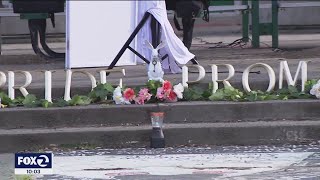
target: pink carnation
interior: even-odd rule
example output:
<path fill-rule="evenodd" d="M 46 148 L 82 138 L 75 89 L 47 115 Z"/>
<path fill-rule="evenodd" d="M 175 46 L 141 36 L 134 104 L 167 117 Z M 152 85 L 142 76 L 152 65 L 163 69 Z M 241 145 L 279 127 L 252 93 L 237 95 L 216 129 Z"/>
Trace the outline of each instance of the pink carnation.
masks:
<path fill-rule="evenodd" d="M 141 105 L 145 104 L 145 100 L 144 99 L 140 97 L 137 97 L 134 99 L 135 103 L 135 104 L 140 105 Z"/>
<path fill-rule="evenodd" d="M 148 89 L 146 88 L 144 88 L 140 90 L 139 93 L 139 98 L 141 98 L 141 99 L 149 101 L 151 99 L 152 95 L 150 94 Z"/>
<path fill-rule="evenodd" d="M 164 91 L 162 87 L 159 87 L 157 90 L 157 92 L 156 97 L 161 100 L 163 100 L 165 97 Z"/>
<path fill-rule="evenodd" d="M 145 102 L 150 100 L 152 96 L 149 92 L 150 91 L 146 88 L 143 88 L 142 90 L 141 88 L 138 94 L 138 97 L 135 97 L 134 100 L 136 104 L 141 105 L 145 104 Z"/>

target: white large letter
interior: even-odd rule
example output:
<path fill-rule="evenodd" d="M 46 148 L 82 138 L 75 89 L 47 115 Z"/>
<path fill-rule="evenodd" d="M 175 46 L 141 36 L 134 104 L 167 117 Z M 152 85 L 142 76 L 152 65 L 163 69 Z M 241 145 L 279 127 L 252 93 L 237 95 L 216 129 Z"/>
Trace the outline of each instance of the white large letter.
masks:
<path fill-rule="evenodd" d="M 284 79 L 283 75 L 285 74 L 285 77 L 288 85 L 291 86 L 295 86 L 297 82 L 300 71 L 301 69 L 301 76 L 302 84 L 301 82 L 302 90 L 301 89 L 302 93 L 305 89 L 305 84 L 307 81 L 307 69 L 308 71 L 307 64 L 309 62 L 305 61 L 300 61 L 294 79 L 292 77 L 287 61 L 282 61 L 280 62 L 279 77 L 279 89 L 282 89 L 283 87 L 283 79 Z"/>
<path fill-rule="evenodd" d="M 52 72 L 50 71 L 45 71 L 45 100 L 49 101 L 47 102 L 52 102 Z"/>
<path fill-rule="evenodd" d="M 203 79 L 204 79 L 206 73 L 204 68 L 202 66 L 198 65 L 189 65 L 187 66 L 183 66 L 182 69 L 182 85 L 187 88 L 188 87 L 188 83 L 195 83 L 201 81 Z M 198 69 L 199 73 L 199 74 L 198 78 L 194 81 L 189 81 L 188 72 L 188 67 L 194 67 Z"/>
<path fill-rule="evenodd" d="M 6 78 L 6 74 L 0 71 L 0 88 L 5 85 L 7 77 Z"/>
<path fill-rule="evenodd" d="M 31 84 L 32 80 L 32 75 L 27 71 L 18 71 L 15 73 L 20 73 L 24 75 L 26 78 L 25 84 L 19 87 L 15 87 L 15 75 L 13 71 L 8 71 L 8 92 L 9 98 L 13 100 L 15 97 L 15 89 L 19 89 L 25 98 L 28 94 L 29 94 L 25 87 L 27 87 Z"/>
<path fill-rule="evenodd" d="M 268 92 L 272 91 L 275 87 L 276 82 L 275 73 L 273 69 L 268 65 L 263 63 L 258 63 L 250 66 L 245 70 L 243 74 L 242 81 L 243 87 L 246 92 L 251 92 L 251 90 L 249 84 L 249 79 L 248 81 L 250 71 L 255 67 L 261 67 L 266 69 L 269 76 L 270 81 L 269 82 L 269 86 L 267 90 L 267 92 Z"/>
<path fill-rule="evenodd" d="M 112 70 L 112 69 L 110 70 L 102 70 L 98 71 L 100 75 L 100 78 L 101 84 L 106 84 L 107 82 L 106 77 L 108 76 L 105 74 L 109 73 L 114 72 L 121 72 L 124 77 L 125 75 L 125 69 L 116 69 Z M 123 81 L 121 77 L 119 83 L 120 88 L 124 87 L 123 86 L 122 81 Z"/>
<path fill-rule="evenodd" d="M 219 87 L 218 82 L 223 82 L 223 83 L 225 87 L 229 86 L 227 87 L 232 87 L 229 81 L 235 74 L 235 70 L 233 66 L 229 64 L 216 65 L 214 64 L 212 65 L 210 65 L 212 70 L 212 75 L 213 89 L 213 93 L 217 93 L 215 92 L 217 91 Z M 218 77 L 218 66 L 223 66 L 227 67 L 229 74 L 229 75 L 226 79 L 222 80 L 219 80 Z"/>
<path fill-rule="evenodd" d="M 72 74 L 75 73 L 80 73 L 84 74 L 88 76 L 91 82 L 91 86 L 93 90 L 97 85 L 95 77 L 90 73 L 86 71 L 82 71 L 78 70 L 79 71 L 71 72 L 73 71 L 69 69 L 67 70 L 66 71 L 66 80 L 65 89 L 64 100 L 67 101 L 71 100 L 71 95 L 70 97 L 71 90 L 71 86 Z"/>

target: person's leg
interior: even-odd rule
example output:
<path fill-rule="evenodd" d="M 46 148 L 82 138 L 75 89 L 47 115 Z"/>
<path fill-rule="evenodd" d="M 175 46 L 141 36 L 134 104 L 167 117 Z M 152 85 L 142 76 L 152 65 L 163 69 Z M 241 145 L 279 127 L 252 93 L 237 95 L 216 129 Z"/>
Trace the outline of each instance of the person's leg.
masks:
<path fill-rule="evenodd" d="M 183 30 L 183 42 L 185 46 L 189 49 L 191 48 L 193 34 L 193 30 L 195 21 L 195 19 L 191 18 L 182 18 Z"/>
<path fill-rule="evenodd" d="M 191 18 L 182 18 L 183 30 L 183 41 L 184 45 L 188 48 L 189 51 L 190 49 L 192 44 L 193 32 L 194 25 L 195 21 L 195 19 Z M 196 59 L 196 57 L 190 60 L 193 64 L 199 64 Z"/>

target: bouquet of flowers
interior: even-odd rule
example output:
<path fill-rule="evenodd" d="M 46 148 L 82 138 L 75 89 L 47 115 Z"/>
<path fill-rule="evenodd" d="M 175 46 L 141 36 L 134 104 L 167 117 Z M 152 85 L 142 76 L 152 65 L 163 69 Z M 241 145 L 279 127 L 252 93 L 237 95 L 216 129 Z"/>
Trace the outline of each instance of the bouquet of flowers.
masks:
<path fill-rule="evenodd" d="M 176 84 L 174 87 L 170 81 L 162 81 L 164 82 L 156 81 L 148 81 L 147 86 L 139 89 L 137 90 L 132 89 L 134 88 L 125 88 L 123 91 L 121 87 L 117 87 L 114 91 L 113 96 L 113 100 L 114 100 L 116 104 L 135 104 L 142 105 L 151 101 L 160 102 L 176 102 L 180 99 L 183 99 L 183 94 L 184 88 L 180 82 L 177 86 Z"/>

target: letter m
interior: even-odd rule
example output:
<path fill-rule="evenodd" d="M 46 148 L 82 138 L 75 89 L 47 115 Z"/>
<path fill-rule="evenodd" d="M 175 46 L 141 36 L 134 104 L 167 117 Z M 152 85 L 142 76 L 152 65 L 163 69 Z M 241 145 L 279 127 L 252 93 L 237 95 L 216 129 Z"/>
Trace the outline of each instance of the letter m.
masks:
<path fill-rule="evenodd" d="M 305 84 L 307 81 L 307 69 L 308 71 L 307 65 L 308 61 L 300 61 L 295 75 L 293 80 L 287 61 L 282 61 L 280 62 L 279 77 L 279 89 L 281 89 L 283 88 L 283 84 L 284 76 L 284 74 L 288 85 L 289 86 L 296 86 L 300 72 L 301 71 L 301 81 L 302 90 L 300 91 L 304 92 L 305 88 Z"/>

